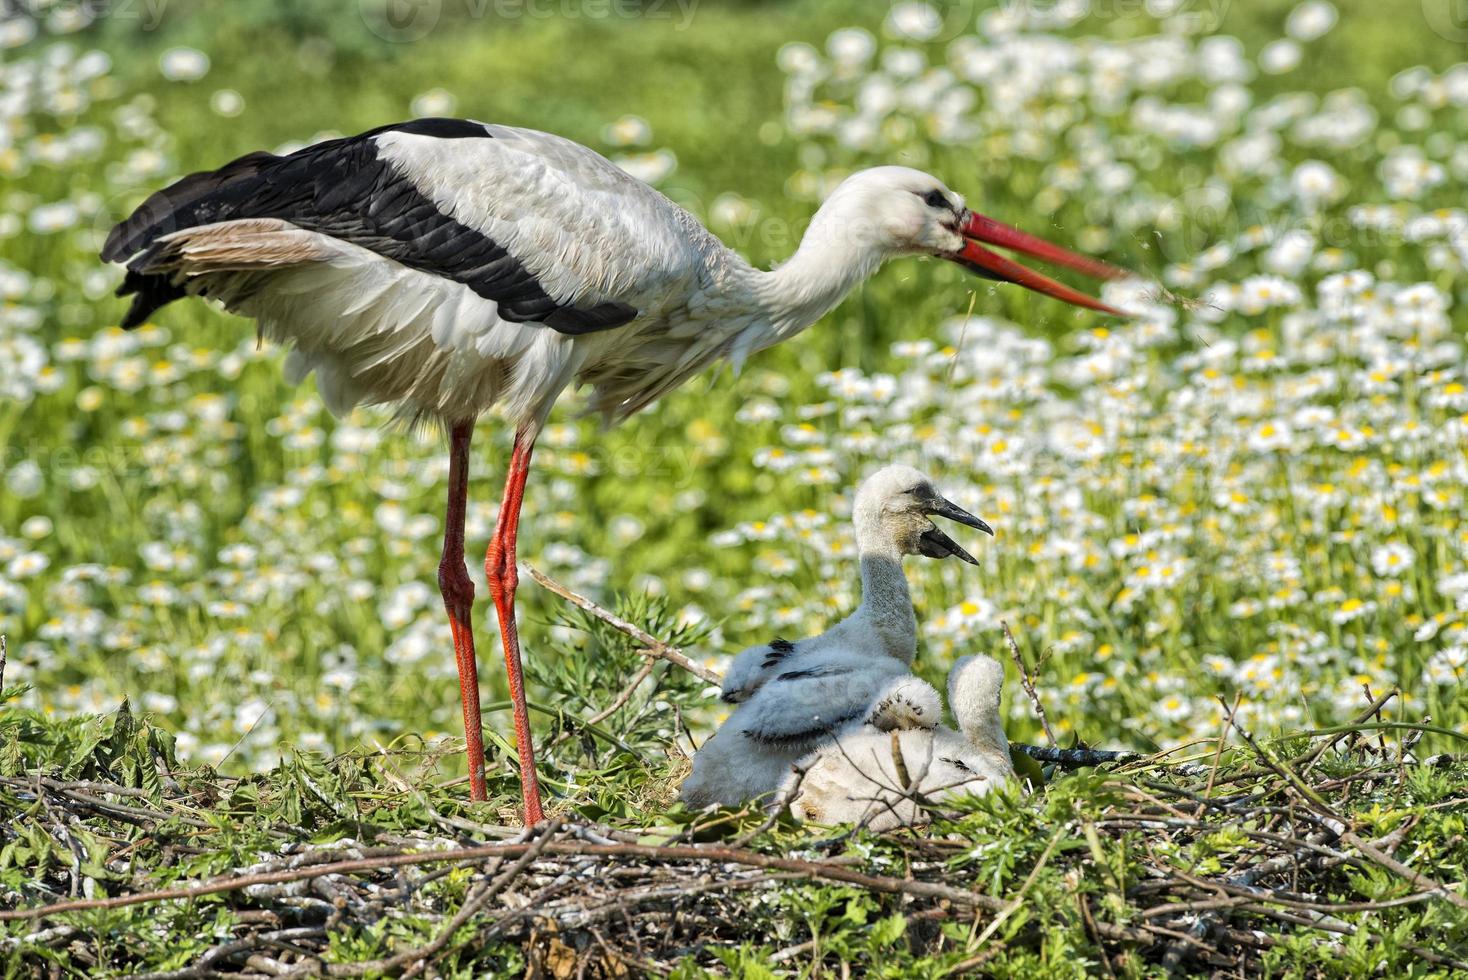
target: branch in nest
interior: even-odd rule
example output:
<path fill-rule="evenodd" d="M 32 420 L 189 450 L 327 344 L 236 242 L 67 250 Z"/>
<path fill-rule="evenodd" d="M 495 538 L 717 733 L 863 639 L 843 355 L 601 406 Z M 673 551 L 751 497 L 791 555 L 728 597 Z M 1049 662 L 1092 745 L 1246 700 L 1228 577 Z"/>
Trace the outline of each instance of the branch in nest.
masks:
<path fill-rule="evenodd" d="M 27 908 L 0 910 L 0 921 L 40 918 L 64 912 L 115 908 L 174 899 L 187 899 L 236 891 L 253 886 L 443 862 L 476 861 L 499 857 L 519 857 L 534 846 L 548 853 L 587 857 L 628 858 L 673 862 L 708 861 L 796 873 L 813 878 L 844 882 L 879 892 L 942 899 L 967 907 L 998 911 L 1004 904 L 986 895 L 942 884 L 887 876 L 866 875 L 836 863 L 772 857 L 754 851 L 714 846 L 666 846 L 623 844 L 594 845 L 575 841 L 538 841 L 531 843 L 494 844 L 436 851 L 418 851 L 321 864 L 303 868 L 239 876 L 192 885 L 99 899 L 80 899 Z"/>
<path fill-rule="evenodd" d="M 1058 765 L 1064 768 L 1092 767 L 1112 763 L 1124 763 L 1136 761 L 1147 757 L 1142 753 L 1125 750 L 1110 750 L 1083 748 L 1062 749 L 1055 746 L 1037 746 L 1020 743 L 1011 743 L 1013 747 L 1039 762 Z"/>
<path fill-rule="evenodd" d="M 1353 847 L 1374 863 L 1406 880 L 1415 888 L 1439 893 L 1445 900 L 1461 909 L 1468 909 L 1468 900 L 1456 892 L 1399 861 L 1361 838 L 1350 829 L 1350 824 L 1338 813 L 1286 763 L 1278 762 L 1262 748 L 1251 734 L 1235 719 L 1232 724 L 1265 765 L 1274 770 L 1298 791 L 1300 795 L 1327 819 L 1328 825 L 1332 822 L 1341 828 L 1339 836 L 1342 842 Z"/>
<path fill-rule="evenodd" d="M 408 966 L 405 976 L 413 976 L 422 971 L 441 953 L 461 927 L 476 913 L 497 896 L 537 859 L 547 846 L 560 833 L 560 819 L 552 817 L 539 831 L 539 837 L 506 869 L 490 881 L 482 883 L 473 889 L 459 910 L 429 943 L 380 960 L 343 965 L 333 964 L 328 968 L 332 976 L 360 976 L 370 974 L 389 974 Z"/>
<path fill-rule="evenodd" d="M 635 625 L 556 581 L 535 567 L 527 565 L 526 569 L 531 577 L 544 588 L 634 639 L 642 647 L 637 653 L 650 658 L 664 660 L 677 666 L 710 684 L 719 685 L 722 679 L 717 673 L 689 658 L 679 649 L 658 639 Z"/>
<path fill-rule="evenodd" d="M 1021 683 L 1035 710 L 1050 747 L 1056 747 L 1058 743 L 1049 724 L 1047 715 L 1034 683 L 1034 678 L 1026 667 L 1015 639 L 1007 622 L 1001 620 L 1000 624 L 1012 658 L 1019 672 Z"/>

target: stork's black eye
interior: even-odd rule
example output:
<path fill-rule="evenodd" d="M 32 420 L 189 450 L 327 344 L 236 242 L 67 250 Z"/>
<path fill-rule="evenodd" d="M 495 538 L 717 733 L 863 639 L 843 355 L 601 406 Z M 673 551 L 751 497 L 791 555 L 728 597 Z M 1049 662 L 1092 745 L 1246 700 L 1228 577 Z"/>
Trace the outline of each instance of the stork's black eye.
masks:
<path fill-rule="evenodd" d="M 945 210 L 950 207 L 949 202 L 943 193 L 938 190 L 931 190 L 924 195 L 923 199 L 926 204 L 931 207 Z"/>

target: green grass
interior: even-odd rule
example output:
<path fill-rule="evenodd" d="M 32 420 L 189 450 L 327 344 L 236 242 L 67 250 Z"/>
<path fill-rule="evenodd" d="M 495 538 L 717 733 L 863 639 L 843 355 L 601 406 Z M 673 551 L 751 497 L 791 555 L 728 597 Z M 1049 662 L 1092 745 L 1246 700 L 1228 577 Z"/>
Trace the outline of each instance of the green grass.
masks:
<path fill-rule="evenodd" d="M 1465 912 L 1430 891 L 1464 876 L 1463 764 L 1400 762 L 1403 742 L 1378 743 L 1371 726 L 1349 726 L 1341 751 L 1301 738 L 1218 754 L 1200 745 L 1191 770 L 1146 761 L 1112 773 L 1055 774 L 1041 797 L 1013 787 L 939 809 L 932 834 L 824 835 L 747 809 L 693 814 L 648 798 L 641 766 L 657 755 L 644 704 L 612 714 L 597 732 L 570 720 L 570 754 L 605 737 L 627 746 L 622 762 L 585 775 L 607 795 L 557 816 L 530 851 L 436 773 L 440 753 L 403 745 L 328 759 L 302 752 L 268 773 L 234 779 L 178 760 L 171 735 L 121 708 L 113 715 L 56 722 L 15 708 L 13 689 L 0 716 L 0 805 L 14 816 L 0 850 L 0 908 L 44 911 L 0 914 L 1 959 L 12 974 L 155 975 L 148 971 L 300 969 L 320 974 L 381 976 L 426 967 L 444 977 L 553 973 L 771 976 L 777 971 L 803 976 L 839 969 L 891 976 L 1147 976 L 1206 969 L 1302 976 L 1448 976 L 1462 965 Z M 624 668 L 637 657 L 624 636 L 584 621 L 610 662 Z M 1407 879 L 1393 856 L 1429 856 L 1430 879 Z M 1267 861 L 1285 873 L 1244 876 Z"/>

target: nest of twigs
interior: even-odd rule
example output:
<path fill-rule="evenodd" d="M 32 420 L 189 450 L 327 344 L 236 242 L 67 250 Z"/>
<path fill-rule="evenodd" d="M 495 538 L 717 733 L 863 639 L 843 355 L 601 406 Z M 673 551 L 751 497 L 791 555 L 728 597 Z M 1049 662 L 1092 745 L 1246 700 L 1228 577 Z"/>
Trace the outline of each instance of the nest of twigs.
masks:
<path fill-rule="evenodd" d="M 339 761 L 272 779 L 233 780 L 175 770 L 156 731 L 140 725 L 114 735 L 112 765 L 131 757 L 119 781 L 64 779 L 31 770 L 0 778 L 0 799 L 11 816 L 0 829 L 0 853 L 11 874 L 0 888 L 5 954 L 23 973 L 113 972 L 165 977 L 523 973 L 556 977 L 658 974 L 689 964 L 732 969 L 742 954 L 801 973 L 891 951 L 942 973 L 998 969 L 1071 931 L 1077 954 L 1102 973 L 1195 972 L 1243 976 L 1273 967 L 1304 974 L 1343 972 L 1363 944 L 1434 972 L 1465 971 L 1463 882 L 1428 873 L 1464 860 L 1464 842 L 1425 833 L 1465 803 L 1464 767 L 1453 757 L 1416 758 L 1413 737 L 1390 742 L 1368 713 L 1357 727 L 1267 748 L 1245 732 L 1186 763 L 1086 750 L 1030 749 L 1052 766 L 1047 787 L 993 796 L 935 814 L 932 827 L 879 837 L 815 831 L 757 811 L 670 815 L 658 824 L 629 831 L 564 814 L 531 831 L 480 824 L 450 812 L 462 788 L 403 786 L 397 759 Z M 867 911 L 851 935 L 869 937 L 870 951 L 822 938 L 829 921 L 858 900 Z M 291 826 L 277 805 L 290 784 L 315 797 Z M 1016 842 L 1003 875 L 984 855 Z"/>

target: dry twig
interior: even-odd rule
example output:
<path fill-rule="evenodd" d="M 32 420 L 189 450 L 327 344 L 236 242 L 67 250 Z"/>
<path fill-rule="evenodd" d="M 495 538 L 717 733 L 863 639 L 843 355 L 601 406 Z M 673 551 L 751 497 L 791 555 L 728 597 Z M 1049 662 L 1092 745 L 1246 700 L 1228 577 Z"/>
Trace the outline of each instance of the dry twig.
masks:
<path fill-rule="evenodd" d="M 667 661 L 713 685 L 720 685 L 721 679 L 717 673 L 689 658 L 678 648 L 666 643 L 580 594 L 557 582 L 535 567 L 526 565 L 526 571 L 541 586 L 634 639 L 642 647 L 637 651 L 643 656 Z"/>
<path fill-rule="evenodd" d="M 1034 680 L 1024 662 L 1016 641 L 1007 622 L 1002 620 L 1000 624 L 1012 658 L 1019 672 L 1021 683 L 1035 710 L 1050 747 L 1057 747 L 1058 743 L 1051 728 L 1042 702 L 1038 695 Z"/>

